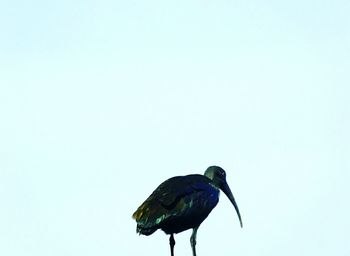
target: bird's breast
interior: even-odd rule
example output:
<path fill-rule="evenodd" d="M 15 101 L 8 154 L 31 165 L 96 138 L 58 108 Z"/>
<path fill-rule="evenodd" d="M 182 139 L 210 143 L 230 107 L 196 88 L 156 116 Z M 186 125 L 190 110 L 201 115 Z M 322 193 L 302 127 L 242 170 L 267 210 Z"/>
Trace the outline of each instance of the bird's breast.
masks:
<path fill-rule="evenodd" d="M 214 186 L 207 184 L 196 184 L 193 188 L 194 190 L 190 193 L 184 196 L 178 201 L 176 205 L 168 214 L 169 214 L 162 224 L 162 229 L 167 233 L 178 233 L 188 229 L 193 228 L 198 226 L 202 223 L 212 210 L 217 204 L 219 199 L 219 190 Z"/>

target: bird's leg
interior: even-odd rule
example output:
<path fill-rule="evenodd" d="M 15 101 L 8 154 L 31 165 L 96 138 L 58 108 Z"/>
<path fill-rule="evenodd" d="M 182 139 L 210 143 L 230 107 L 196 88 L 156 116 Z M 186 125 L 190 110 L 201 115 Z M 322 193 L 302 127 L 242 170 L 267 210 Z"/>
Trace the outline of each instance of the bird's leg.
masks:
<path fill-rule="evenodd" d="M 173 235 L 172 233 L 169 239 L 171 254 L 171 256 L 174 256 L 174 252 L 175 240 Z"/>
<path fill-rule="evenodd" d="M 193 228 L 193 230 L 192 234 L 190 238 L 191 245 L 193 254 L 193 256 L 196 256 L 196 248 L 195 250 L 196 242 L 196 238 L 198 227 L 194 227 L 196 228 Z"/>

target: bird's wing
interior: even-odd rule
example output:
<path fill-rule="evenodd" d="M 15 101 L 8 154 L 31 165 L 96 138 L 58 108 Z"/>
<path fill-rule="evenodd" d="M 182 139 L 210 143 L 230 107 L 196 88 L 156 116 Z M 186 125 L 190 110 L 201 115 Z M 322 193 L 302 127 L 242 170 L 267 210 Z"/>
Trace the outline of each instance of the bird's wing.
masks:
<path fill-rule="evenodd" d="M 193 200 L 197 200 L 202 193 L 206 193 L 211 186 L 208 178 L 202 175 L 189 175 L 187 176 L 179 176 L 171 178 L 162 183 L 158 187 L 137 210 L 133 215 L 133 217 L 137 222 L 140 227 L 147 228 L 155 227 L 166 219 L 167 219 L 175 215 L 187 214 L 188 210 L 193 203 Z"/>

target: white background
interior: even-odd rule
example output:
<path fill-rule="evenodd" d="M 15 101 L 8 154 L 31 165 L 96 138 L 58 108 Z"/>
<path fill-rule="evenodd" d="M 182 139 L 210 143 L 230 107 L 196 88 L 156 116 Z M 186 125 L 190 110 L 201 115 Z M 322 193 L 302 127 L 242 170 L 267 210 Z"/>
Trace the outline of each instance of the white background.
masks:
<path fill-rule="evenodd" d="M 130 216 L 159 183 L 172 176 L 203 172 L 210 165 L 219 165 L 227 171 L 227 178 L 242 214 L 244 228 L 240 229 L 235 210 L 223 194 L 218 205 L 199 229 L 197 239 L 198 255 L 294 255 L 350 255 L 349 161 L 350 9 L 349 1 L 207 1 L 103 1 L 5 1 L 0 3 L 0 210 L 0 255 L 9 256 L 170 255 L 167 235 L 160 231 L 149 237 L 139 236 L 135 233 L 136 225 Z M 190 231 L 176 236 L 175 255 L 191 255 Z"/>

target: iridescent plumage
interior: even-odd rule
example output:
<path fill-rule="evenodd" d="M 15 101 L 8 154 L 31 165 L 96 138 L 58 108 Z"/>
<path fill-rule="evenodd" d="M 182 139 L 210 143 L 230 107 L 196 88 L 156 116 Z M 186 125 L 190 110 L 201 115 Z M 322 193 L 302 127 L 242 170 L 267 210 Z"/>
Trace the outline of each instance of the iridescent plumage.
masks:
<path fill-rule="evenodd" d="M 150 235 L 158 229 L 162 229 L 167 234 L 171 234 L 170 239 L 171 253 L 173 256 L 173 249 L 175 242 L 173 235 L 188 229 L 192 228 L 193 232 L 191 239 L 193 254 L 195 256 L 196 233 L 199 226 L 217 204 L 219 200 L 219 196 L 220 188 L 227 195 L 234 206 L 237 212 L 241 225 L 242 223 L 239 211 L 231 192 L 226 182 L 226 175 L 224 170 L 217 166 L 210 166 L 203 175 L 196 174 L 184 176 L 177 176 L 169 179 L 160 184 L 146 200 L 136 211 L 133 216 L 137 223 L 137 232 L 144 235 Z"/>

